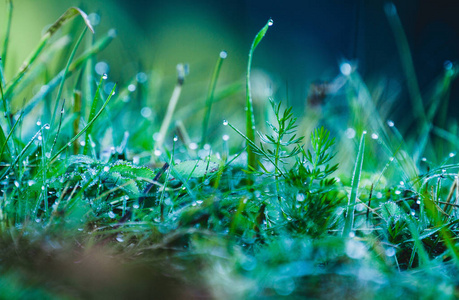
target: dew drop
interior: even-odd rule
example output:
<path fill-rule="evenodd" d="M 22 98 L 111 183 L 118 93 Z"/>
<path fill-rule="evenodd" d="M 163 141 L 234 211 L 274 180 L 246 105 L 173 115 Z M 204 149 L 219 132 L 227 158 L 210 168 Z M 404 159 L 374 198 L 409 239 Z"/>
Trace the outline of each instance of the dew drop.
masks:
<path fill-rule="evenodd" d="M 47 123 L 44 127 L 44 129 L 49 130 L 50 129 L 50 125 L 48 124 Z"/>
<path fill-rule="evenodd" d="M 85 141 L 80 141 L 80 145 L 83 146 L 85 146 Z"/>
<path fill-rule="evenodd" d="M 228 141 L 230 137 L 228 137 L 230 136 L 226 134 L 222 136 L 222 138 L 224 141 Z"/>
<path fill-rule="evenodd" d="M 128 87 L 128 89 L 130 92 L 134 92 L 136 90 L 136 86 L 134 84 L 130 84 Z"/>
<path fill-rule="evenodd" d="M 203 200 L 197 200 L 196 203 L 198 204 L 202 204 L 203 202 Z"/>
<path fill-rule="evenodd" d="M 392 120 L 388 120 L 387 123 L 388 126 L 390 127 L 394 127 L 395 124 L 394 123 Z"/>
<path fill-rule="evenodd" d="M 227 52 L 225 51 L 221 51 L 220 54 L 220 58 L 223 59 L 227 58 Z"/>
<path fill-rule="evenodd" d="M 115 213 L 112 211 L 108 212 L 109 219 L 110 218 L 112 219 L 116 217 Z"/>
<path fill-rule="evenodd" d="M 272 26 L 273 24 L 273 20 L 271 19 L 269 19 L 268 24 L 268 26 Z"/>
<path fill-rule="evenodd" d="M 41 187 L 41 190 L 45 190 L 45 186 L 43 184 Z"/>
<path fill-rule="evenodd" d="M 356 131 L 352 128 L 347 128 L 345 132 L 344 133 L 347 138 L 350 139 L 354 138 L 356 134 Z"/>
<path fill-rule="evenodd" d="M 111 169 L 110 168 L 109 166 L 105 166 L 104 169 L 105 172 L 107 172 Z"/>
<path fill-rule="evenodd" d="M 421 160 L 424 162 L 428 161 L 427 160 L 426 156 L 425 158 L 424 156 Z"/>
<path fill-rule="evenodd" d="M 154 155 L 158 157 L 159 156 L 163 153 L 158 149 L 157 148 L 154 152 Z"/>
<path fill-rule="evenodd" d="M 178 136 L 174 136 L 173 141 L 176 142 L 178 141 Z"/>
<path fill-rule="evenodd" d="M 392 247 L 391 247 L 385 250 L 385 252 L 386 256 L 391 257 L 395 255 L 396 253 L 395 249 Z"/>
<path fill-rule="evenodd" d="M 348 76 L 351 74 L 352 70 L 352 66 L 347 62 L 340 64 L 340 71 L 343 75 Z"/>
<path fill-rule="evenodd" d="M 40 120 L 39 119 L 36 123 L 37 126 L 41 126 L 41 124 L 42 124 Z"/>
<path fill-rule="evenodd" d="M 136 209 L 138 209 L 140 207 L 138 203 L 134 204 L 133 203 L 133 208 Z"/>
<path fill-rule="evenodd" d="M 149 118 L 152 114 L 152 110 L 148 107 L 144 107 L 141 109 L 141 113 L 142 117 L 147 118 Z"/>
<path fill-rule="evenodd" d="M 102 77 L 104 80 L 108 79 L 108 76 L 105 72 L 102 76 Z"/>
<path fill-rule="evenodd" d="M 226 126 L 228 125 L 228 121 L 227 120 L 223 120 L 223 125 Z"/>
<path fill-rule="evenodd" d="M 453 152 L 451 152 L 450 154 L 449 152 L 449 157 L 451 157 L 451 158 L 455 156 L 457 154 Z"/>
<path fill-rule="evenodd" d="M 18 181 L 14 181 L 14 185 L 18 188 L 20 185 Z"/>
<path fill-rule="evenodd" d="M 189 144 L 189 148 L 192 150 L 196 150 L 198 147 L 197 143 L 192 142 L 192 143 Z"/>
<path fill-rule="evenodd" d="M 376 133 L 372 133 L 371 137 L 373 137 L 371 138 L 375 140 L 378 139 L 378 135 Z"/>
<path fill-rule="evenodd" d="M 203 147 L 203 149 L 207 151 L 211 149 L 211 148 L 210 144 L 205 144 Z"/>
<path fill-rule="evenodd" d="M 124 242 L 124 239 L 122 235 L 118 235 L 116 238 L 117 241 L 120 242 Z"/>

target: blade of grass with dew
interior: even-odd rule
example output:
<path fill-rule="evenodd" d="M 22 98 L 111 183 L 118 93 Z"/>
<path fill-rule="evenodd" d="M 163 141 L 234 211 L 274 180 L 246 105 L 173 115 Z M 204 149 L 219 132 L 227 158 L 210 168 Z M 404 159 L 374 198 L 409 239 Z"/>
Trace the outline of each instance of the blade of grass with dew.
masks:
<path fill-rule="evenodd" d="M 77 50 L 84 36 L 87 31 L 88 27 L 85 27 L 82 32 L 77 41 L 70 55 L 63 74 L 58 90 L 56 98 L 56 101 L 51 120 L 51 126 L 53 127 L 54 122 L 60 100 L 62 93 L 65 81 L 67 77 L 67 73 L 69 72 L 69 68 L 73 60 Z"/>
<path fill-rule="evenodd" d="M 30 147 L 32 144 L 38 137 L 44 128 L 49 128 L 49 124 L 46 124 L 42 126 L 32 138 L 25 146 L 23 149 L 11 164 L 8 168 L 7 168 L 1 173 L 0 178 L 1 179 L 15 166 L 24 154 Z"/>
<path fill-rule="evenodd" d="M 114 94 L 115 88 L 116 88 L 116 84 L 115 84 L 107 99 L 104 103 L 99 111 L 94 117 L 94 118 L 90 120 L 86 126 L 75 136 L 53 156 L 52 157 L 49 162 L 50 164 L 54 162 L 58 157 L 66 148 L 70 147 L 72 143 L 78 139 L 83 133 L 85 133 L 88 128 L 92 126 L 92 125 L 104 110 L 108 104 Z"/>
<path fill-rule="evenodd" d="M 67 22 L 79 14 L 83 19 L 87 27 L 94 33 L 94 30 L 85 12 L 80 9 L 75 7 L 71 7 L 62 15 L 56 21 L 53 25 L 51 25 L 42 37 L 37 47 L 29 56 L 24 62 L 20 68 L 19 72 L 11 82 L 7 86 L 6 94 L 6 98 L 8 98 L 12 92 L 14 88 L 18 83 L 36 59 L 44 48 L 49 40 L 55 33 L 59 29 Z"/>
<path fill-rule="evenodd" d="M 178 76 L 177 78 L 177 82 L 174 89 L 167 108 L 166 114 L 161 125 L 159 133 L 159 137 L 155 145 L 155 150 L 161 150 L 163 144 L 166 137 L 166 134 L 170 124 L 172 117 L 183 87 L 184 79 L 187 74 L 184 64 L 178 64 L 177 67 Z M 153 154 L 151 158 L 155 157 Z"/>
<path fill-rule="evenodd" d="M 246 79 L 246 131 L 247 139 L 253 143 L 255 142 L 255 122 L 251 89 L 250 79 L 252 59 L 253 54 L 257 46 L 265 35 L 269 27 L 273 25 L 273 20 L 269 19 L 265 26 L 260 30 L 253 41 L 252 45 L 249 52 L 247 68 Z M 247 149 L 247 164 L 249 169 L 256 170 L 257 164 L 255 154 L 249 146 Z"/>
<path fill-rule="evenodd" d="M 360 181 L 361 173 L 363 162 L 364 157 L 365 141 L 365 137 L 366 133 L 365 130 L 362 134 L 355 164 L 354 169 L 351 188 L 351 193 L 349 198 L 346 216 L 345 223 L 343 230 L 343 236 L 348 237 L 352 230 L 353 225 L 354 221 L 354 213 L 357 196 L 358 188 Z"/>
<path fill-rule="evenodd" d="M 22 118 L 23 114 L 21 112 L 21 114 L 13 126 L 8 135 L 2 142 L 2 147 L 0 151 L 0 160 L 3 156 L 3 154 L 6 148 L 9 153 L 9 151 L 8 144 L 7 144 L 13 133 L 15 129 L 20 122 L 20 121 Z M 3 129 L 0 128 L 1 132 L 1 134 L 4 138 L 4 134 Z"/>
<path fill-rule="evenodd" d="M 101 96 L 100 91 L 101 86 L 104 79 L 106 79 L 106 75 L 104 74 L 101 78 L 97 87 L 97 89 L 93 100 L 88 118 L 88 120 L 91 120 L 95 115 L 97 111 L 97 107 L 100 101 Z M 93 127 L 89 127 L 86 132 L 85 143 L 84 147 L 83 152 L 84 155 L 88 155 L 91 142 L 90 141 L 90 135 Z"/>
<path fill-rule="evenodd" d="M 116 37 L 116 33 L 114 30 L 110 30 L 102 39 L 91 48 L 87 50 L 71 64 L 68 70 L 66 77 L 71 76 L 73 72 L 81 67 L 85 63 L 87 59 L 100 52 L 107 47 L 110 42 Z M 63 75 L 64 77 L 64 70 L 63 70 L 45 85 L 49 88 L 42 89 L 36 94 L 32 97 L 24 108 L 24 114 L 28 114 L 43 98 L 54 90 L 60 82 Z"/>
<path fill-rule="evenodd" d="M 206 143 L 208 124 L 210 116 L 211 109 L 214 99 L 214 94 L 217 82 L 223 61 L 227 56 L 227 52 L 225 51 L 221 51 L 219 55 L 219 57 L 215 66 L 210 85 L 207 97 L 206 104 L 206 109 L 202 125 L 201 146 L 201 147 Z"/>

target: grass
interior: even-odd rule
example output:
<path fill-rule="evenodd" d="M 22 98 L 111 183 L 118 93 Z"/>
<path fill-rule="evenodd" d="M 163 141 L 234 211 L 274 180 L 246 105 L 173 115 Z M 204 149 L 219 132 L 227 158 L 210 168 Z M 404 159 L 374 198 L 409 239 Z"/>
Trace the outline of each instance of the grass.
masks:
<path fill-rule="evenodd" d="M 202 104 L 180 105 L 179 99 L 186 86 L 186 65 L 179 64 L 177 82 L 163 114 L 137 103 L 145 103 L 160 79 L 145 72 L 126 83 L 110 84 L 107 75 L 93 72 L 97 56 L 115 36 L 112 31 L 85 44 L 87 29 L 94 31 L 84 11 L 72 7 L 46 31 L 40 43 L 19 70 L 9 78 L 3 71 L 9 55 L 8 43 L 10 26 L 6 26 L 0 66 L 0 85 L 4 114 L 0 121 L 1 164 L 0 169 L 0 296 L 10 299 L 138 298 L 142 297 L 242 299 L 276 298 L 374 298 L 453 299 L 459 296 L 457 275 L 459 260 L 458 238 L 458 163 L 453 150 L 459 142 L 453 120 L 435 122 L 447 105 L 449 90 L 457 75 L 453 62 L 446 67 L 431 95 L 420 95 L 407 42 L 394 7 L 388 5 L 386 12 L 398 43 L 413 103 L 413 122 L 420 130 L 403 135 L 382 111 L 381 101 L 367 86 L 355 67 L 345 61 L 336 79 L 344 93 L 339 100 L 345 104 L 347 113 L 342 116 L 319 101 L 322 95 L 313 95 L 309 110 L 320 108 L 323 118 L 299 119 L 295 110 L 277 99 L 266 99 L 270 112 L 266 114 L 266 126 L 256 132 L 250 84 L 251 60 L 256 48 L 272 24 L 270 19 L 257 35 L 249 51 L 247 74 L 245 124 L 230 120 L 244 114 L 240 106 L 233 112 L 225 101 L 241 92 L 239 83 L 219 83 L 218 78 L 231 54 L 221 52 L 209 82 L 209 88 Z M 67 58 L 54 55 L 71 42 L 69 35 L 77 37 Z M 227 108 L 225 122 L 215 117 L 216 107 Z M 202 121 L 184 122 L 191 114 L 203 115 Z M 11 22 L 13 6 L 8 0 L 7 25 Z M 71 19 L 74 25 L 68 35 L 64 30 Z M 32 96 L 32 86 L 43 86 Z M 22 103 L 18 96 L 29 95 Z M 310 132 L 311 122 L 317 128 Z"/>

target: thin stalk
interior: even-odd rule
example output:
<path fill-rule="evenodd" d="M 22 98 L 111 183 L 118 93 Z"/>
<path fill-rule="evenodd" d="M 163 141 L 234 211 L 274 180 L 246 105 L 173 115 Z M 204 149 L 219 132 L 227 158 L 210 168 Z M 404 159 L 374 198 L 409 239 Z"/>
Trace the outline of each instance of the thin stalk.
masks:
<path fill-rule="evenodd" d="M 110 30 L 107 35 L 103 38 L 91 48 L 86 51 L 72 63 L 69 67 L 68 71 L 65 75 L 63 70 L 50 81 L 47 83 L 48 89 L 41 89 L 38 93 L 33 96 L 24 108 L 24 114 L 29 113 L 43 98 L 54 90 L 61 81 L 62 77 L 64 76 L 67 78 L 71 76 L 75 70 L 79 69 L 91 56 L 98 53 L 108 46 L 108 45 L 116 36 L 115 30 Z"/>
<path fill-rule="evenodd" d="M 348 237 L 352 230 L 353 225 L 354 221 L 354 212 L 357 196 L 363 162 L 364 155 L 365 141 L 365 136 L 366 132 L 364 131 L 362 134 L 355 164 L 354 169 L 353 175 L 352 182 L 351 194 L 349 198 L 347 210 L 345 223 L 343 231 L 343 236 Z"/>
<path fill-rule="evenodd" d="M 183 64 L 177 65 L 178 77 L 177 82 L 174 89 L 167 108 L 166 114 L 161 125 L 159 133 L 159 137 L 155 145 L 155 150 L 159 150 L 162 148 L 166 135 L 168 129 L 176 106 L 178 102 L 182 89 L 186 72 L 185 68 Z"/>
<path fill-rule="evenodd" d="M 252 57 L 256 47 L 265 35 L 269 27 L 273 25 L 273 21 L 271 18 L 262 29 L 258 33 L 253 41 L 251 48 L 249 52 L 246 77 L 246 135 L 248 139 L 253 143 L 255 142 L 255 122 L 251 90 L 250 77 L 251 73 Z M 256 170 L 257 164 L 255 154 L 249 146 L 247 149 L 247 161 L 248 169 Z"/>
<path fill-rule="evenodd" d="M 53 126 L 59 103 L 62 93 L 64 85 L 65 79 L 67 78 L 67 74 L 69 71 L 70 66 L 75 56 L 77 50 L 84 36 L 88 29 L 88 28 L 89 27 L 85 26 L 74 47 L 70 55 L 63 74 L 58 90 L 56 98 L 56 103 L 53 112 L 51 120 L 51 126 Z"/>
<path fill-rule="evenodd" d="M 227 52 L 225 51 L 221 51 L 219 57 L 215 66 L 208 93 L 206 103 L 206 110 L 203 121 L 202 125 L 201 148 L 206 142 L 207 136 L 207 132 L 211 109 L 214 99 L 214 94 L 217 82 L 220 72 L 222 64 L 224 60 L 227 56 Z"/>
<path fill-rule="evenodd" d="M 6 56 L 8 51 L 8 47 L 11 28 L 11 22 L 12 18 L 13 6 L 12 0 L 7 0 L 6 3 L 6 27 L 4 40 L 2 52 L 0 58 L 1 58 L 0 65 L 0 85 L 5 83 L 4 74 L 4 70 L 6 63 Z"/>
<path fill-rule="evenodd" d="M 89 127 L 93 125 L 93 124 L 100 115 L 105 109 L 112 97 L 116 87 L 116 84 L 115 84 L 109 96 L 99 111 L 94 117 L 94 118 L 90 120 L 86 126 L 76 135 L 64 146 L 50 159 L 49 164 L 53 163 L 64 150 L 71 146 L 71 144 L 79 138 Z"/>

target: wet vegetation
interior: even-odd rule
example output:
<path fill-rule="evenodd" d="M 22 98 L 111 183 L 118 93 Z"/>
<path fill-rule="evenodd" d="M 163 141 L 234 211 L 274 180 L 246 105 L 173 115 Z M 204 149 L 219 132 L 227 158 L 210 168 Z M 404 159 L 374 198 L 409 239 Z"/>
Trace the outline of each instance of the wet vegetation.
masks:
<path fill-rule="evenodd" d="M 178 64 L 175 85 L 168 92 L 169 101 L 157 101 L 162 79 L 152 71 L 141 71 L 130 81 L 117 84 L 106 73 L 107 65 L 96 58 L 116 36 L 114 30 L 93 39 L 94 16 L 72 7 L 45 31 L 38 46 L 11 77 L 4 72 L 11 51 L 8 47 L 12 2 L 8 1 L 0 67 L 1 106 L 0 225 L 0 295 L 9 299 L 59 299 L 114 298 L 211 299 L 315 298 L 320 299 L 455 298 L 459 296 L 457 273 L 459 264 L 458 229 L 459 166 L 454 151 L 459 142 L 457 120 L 440 118 L 448 108 L 449 90 L 457 75 L 455 62 L 447 62 L 432 89 L 424 93 L 419 90 L 404 32 L 394 6 L 389 3 L 385 9 L 400 50 L 414 117 L 406 121 L 412 128 L 402 135 L 390 119 L 383 93 L 369 89 L 352 62 L 343 62 L 333 83 L 312 84 L 305 114 L 287 105 L 289 99 L 264 99 L 262 103 L 254 103 L 250 84 L 252 58 L 273 24 L 271 19 L 260 29 L 248 51 L 246 84 L 217 82 L 231 53 L 216 53 L 217 61 L 203 98 L 191 103 L 180 102 L 191 66 Z"/>

